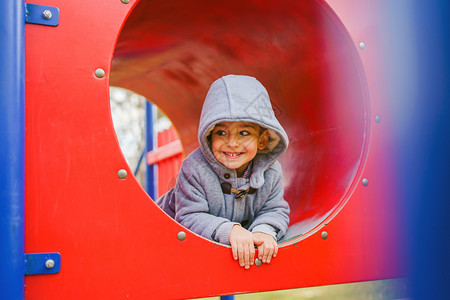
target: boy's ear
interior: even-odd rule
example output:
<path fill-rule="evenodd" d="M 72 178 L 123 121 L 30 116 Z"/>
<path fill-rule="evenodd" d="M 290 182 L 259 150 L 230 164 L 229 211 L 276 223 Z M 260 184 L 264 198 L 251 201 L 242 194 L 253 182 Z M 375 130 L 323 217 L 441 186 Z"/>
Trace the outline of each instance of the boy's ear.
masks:
<path fill-rule="evenodd" d="M 267 145 L 269 140 L 269 132 L 270 131 L 266 130 L 260 135 L 258 143 L 258 148 L 259 150 L 263 150 Z"/>

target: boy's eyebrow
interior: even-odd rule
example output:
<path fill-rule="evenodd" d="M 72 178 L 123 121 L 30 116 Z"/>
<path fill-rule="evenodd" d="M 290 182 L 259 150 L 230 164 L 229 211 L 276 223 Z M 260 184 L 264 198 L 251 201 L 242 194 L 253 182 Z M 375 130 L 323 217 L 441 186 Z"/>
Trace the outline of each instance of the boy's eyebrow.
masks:
<path fill-rule="evenodd" d="M 245 128 L 250 128 L 254 130 L 258 130 L 258 128 L 261 128 L 257 125 L 251 124 L 245 124 L 240 127 Z"/>

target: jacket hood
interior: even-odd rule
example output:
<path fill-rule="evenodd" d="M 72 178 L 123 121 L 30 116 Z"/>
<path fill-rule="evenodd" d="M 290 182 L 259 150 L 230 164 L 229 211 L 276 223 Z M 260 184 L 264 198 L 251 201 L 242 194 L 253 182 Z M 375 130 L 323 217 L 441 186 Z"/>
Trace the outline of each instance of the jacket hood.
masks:
<path fill-rule="evenodd" d="M 201 151 L 209 163 L 218 175 L 223 181 L 234 179 L 236 178 L 236 171 L 227 168 L 217 161 L 213 154 L 207 137 L 211 132 L 216 124 L 223 122 L 233 122 L 242 121 L 255 123 L 269 130 L 269 142 L 265 149 L 259 150 L 256 156 L 253 160 L 253 165 L 252 174 L 250 178 L 250 186 L 256 189 L 260 188 L 264 183 L 264 171 L 272 165 L 277 160 L 279 156 L 285 152 L 288 146 L 288 138 L 286 133 L 281 125 L 276 118 L 267 92 L 263 85 L 253 77 L 241 75 L 227 75 L 217 80 L 211 85 L 204 102 L 200 119 L 198 134 L 198 138 Z"/>

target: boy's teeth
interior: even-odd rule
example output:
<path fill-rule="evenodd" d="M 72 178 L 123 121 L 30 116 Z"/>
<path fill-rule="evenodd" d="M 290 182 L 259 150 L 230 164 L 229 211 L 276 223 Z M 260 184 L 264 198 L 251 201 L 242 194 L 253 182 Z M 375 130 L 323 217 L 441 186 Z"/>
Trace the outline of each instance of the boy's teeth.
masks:
<path fill-rule="evenodd" d="M 240 154 L 238 153 L 226 153 L 227 155 L 232 156 L 237 156 Z"/>

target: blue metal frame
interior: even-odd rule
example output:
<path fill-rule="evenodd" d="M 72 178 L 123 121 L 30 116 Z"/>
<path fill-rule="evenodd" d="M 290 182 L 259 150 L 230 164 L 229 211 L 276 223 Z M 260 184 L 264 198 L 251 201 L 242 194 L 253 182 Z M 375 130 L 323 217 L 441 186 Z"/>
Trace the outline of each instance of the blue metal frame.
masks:
<path fill-rule="evenodd" d="M 146 106 L 146 149 L 147 149 L 146 153 L 152 150 L 156 147 L 156 138 L 154 134 L 153 124 L 156 118 L 156 108 L 154 105 L 147 101 Z M 146 175 L 146 188 L 147 192 L 152 199 L 156 201 L 157 193 L 157 166 L 155 165 L 149 166 L 146 159 L 147 172 Z"/>
<path fill-rule="evenodd" d="M 34 275 L 51 274 L 55 274 L 60 272 L 61 264 L 61 255 L 58 253 L 31 253 L 29 254 L 25 254 L 25 275 Z"/>
<path fill-rule="evenodd" d="M 59 22 L 59 9 L 56 7 L 41 5 L 26 3 L 25 5 L 26 11 L 25 22 L 28 23 L 43 25 L 52 26 L 58 26 Z"/>
<path fill-rule="evenodd" d="M 0 299 L 24 299 L 24 293 L 24 188 L 24 119 L 24 67 L 25 63 L 24 46 L 25 5 L 23 0 L 1 0 L 0 9 L 3 13 L 0 19 L 0 39 L 1 43 L 0 52 L 0 115 L 0 179 L 0 255 L 2 262 L 0 269 Z"/>
<path fill-rule="evenodd" d="M 407 120 L 393 128 L 401 128 L 396 137 L 400 145 L 396 160 L 403 172 L 401 179 L 404 200 L 403 205 L 406 209 L 407 222 L 409 238 L 409 266 L 411 270 L 410 280 L 412 290 L 411 299 L 450 299 L 449 283 L 450 279 L 450 240 L 446 234 L 449 219 L 450 205 L 449 179 L 450 175 L 450 117 L 450 57 L 448 51 L 450 44 L 450 2 L 446 0 L 427 1 L 418 0 L 404 4 L 412 7 L 415 26 L 410 29 L 414 34 L 415 51 L 414 56 L 417 66 L 415 71 L 416 77 L 405 85 L 405 75 L 394 77 L 392 83 L 404 88 L 403 90 L 398 88 L 392 98 L 399 102 L 396 106 L 403 108 L 409 113 L 408 118 L 398 118 L 399 114 L 394 114 L 397 123 Z M 391 45 L 392 49 L 401 48 L 406 44 L 400 41 L 395 45 Z M 397 59 L 405 57 L 405 50 L 399 49 Z M 411 97 L 404 96 L 405 89 L 412 89 Z M 402 27 L 397 20 L 395 26 Z M 386 82 L 391 82 L 388 77 Z"/>
<path fill-rule="evenodd" d="M 138 160 L 137 164 L 134 171 L 134 176 L 137 176 L 138 172 L 139 172 L 140 166 L 145 155 L 147 151 L 146 152 L 146 148 L 144 148 L 141 152 L 141 153 Z"/>

